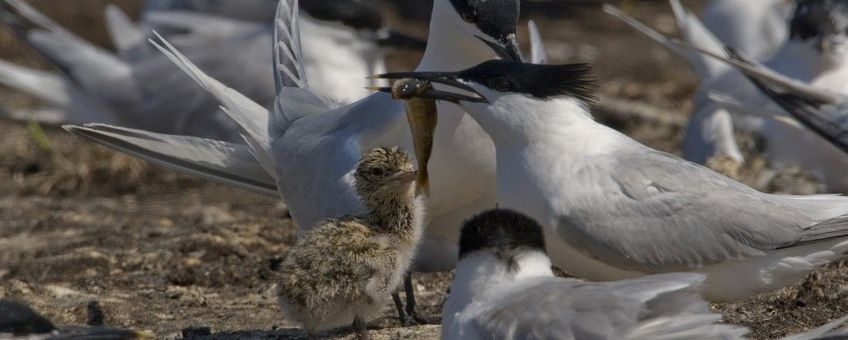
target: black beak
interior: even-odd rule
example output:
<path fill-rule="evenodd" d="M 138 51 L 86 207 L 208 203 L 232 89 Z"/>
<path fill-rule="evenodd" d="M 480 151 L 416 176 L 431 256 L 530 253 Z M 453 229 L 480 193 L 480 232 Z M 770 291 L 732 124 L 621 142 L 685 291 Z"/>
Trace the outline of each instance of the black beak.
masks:
<path fill-rule="evenodd" d="M 511 34 L 499 42 L 493 42 L 479 36 L 476 36 L 488 46 L 502 59 L 510 61 L 522 62 L 522 58 L 517 38 L 515 34 Z"/>
<path fill-rule="evenodd" d="M 454 72 L 401 72 L 397 73 L 389 73 L 379 75 L 372 77 L 378 79 L 403 79 L 392 87 L 388 87 L 372 88 L 375 90 L 383 92 L 391 93 L 394 99 L 407 100 L 413 98 L 417 98 L 439 100 L 452 102 L 458 104 L 462 102 L 488 103 L 488 100 L 471 87 L 457 80 L 458 73 Z M 433 83 L 445 85 L 463 92 L 468 92 L 473 95 L 435 89 Z"/>

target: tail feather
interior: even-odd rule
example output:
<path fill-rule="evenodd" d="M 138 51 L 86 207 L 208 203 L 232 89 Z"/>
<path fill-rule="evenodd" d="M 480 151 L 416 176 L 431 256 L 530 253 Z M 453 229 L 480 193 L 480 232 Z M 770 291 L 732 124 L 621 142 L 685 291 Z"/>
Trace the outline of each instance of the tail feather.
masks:
<path fill-rule="evenodd" d="M 180 172 L 272 197 L 278 197 L 274 176 L 265 171 L 246 146 L 237 144 L 195 137 L 161 134 L 100 124 L 91 124 L 84 126 L 65 126 L 64 128 L 68 131 L 120 152 L 128 154 Z"/>
<path fill-rule="evenodd" d="M 134 53 L 139 49 L 146 49 L 149 45 L 144 44 L 146 34 L 139 29 L 121 9 L 111 4 L 107 6 L 105 13 L 106 24 L 113 44 L 122 56 L 126 57 Z"/>
<path fill-rule="evenodd" d="M 265 108 L 238 92 L 224 85 L 218 81 L 208 76 L 157 33 L 156 34 L 162 45 L 150 40 L 153 44 L 179 67 L 219 101 L 222 105 L 222 109 L 234 120 L 238 123 L 245 132 L 245 140 L 252 149 L 262 167 L 269 173 L 275 173 L 272 159 L 270 155 L 270 139 L 268 132 L 269 113 Z"/>
<path fill-rule="evenodd" d="M 52 73 L 24 67 L 0 60 L 0 84 L 22 91 L 48 103 L 50 105 L 56 107 L 66 107 L 70 105 L 71 97 L 66 88 L 67 85 L 64 79 Z"/>
<path fill-rule="evenodd" d="M 779 287 L 788 282 L 795 282 L 801 279 L 805 275 L 819 266 L 845 258 L 848 253 L 848 240 L 820 241 L 821 242 L 838 242 L 827 249 L 817 251 L 800 256 L 790 256 L 782 258 L 775 264 L 767 268 L 761 269 L 761 277 L 764 283 L 769 284 L 775 284 Z M 787 248 L 789 251 L 793 248 Z"/>
<path fill-rule="evenodd" d="M 750 331 L 744 327 L 718 323 L 722 316 L 718 314 L 694 314 L 686 316 L 673 316 L 657 318 L 640 324 L 635 328 L 628 332 L 626 338 L 629 339 L 660 340 L 683 339 L 742 339 Z"/>

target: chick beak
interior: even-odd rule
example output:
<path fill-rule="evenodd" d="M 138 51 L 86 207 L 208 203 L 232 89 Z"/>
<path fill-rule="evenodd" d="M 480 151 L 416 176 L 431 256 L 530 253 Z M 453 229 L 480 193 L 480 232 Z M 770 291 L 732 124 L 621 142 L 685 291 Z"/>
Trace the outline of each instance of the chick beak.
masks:
<path fill-rule="evenodd" d="M 409 183 L 415 181 L 417 177 L 418 173 L 416 170 L 409 170 L 407 171 L 403 171 L 398 173 L 394 175 L 390 178 L 390 181 L 394 182 L 405 183 Z"/>

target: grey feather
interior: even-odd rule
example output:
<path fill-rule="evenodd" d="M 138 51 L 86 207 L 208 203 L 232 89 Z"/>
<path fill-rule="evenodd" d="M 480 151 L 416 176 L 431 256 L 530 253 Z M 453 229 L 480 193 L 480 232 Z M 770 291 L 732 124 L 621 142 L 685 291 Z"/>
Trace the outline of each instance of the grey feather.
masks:
<path fill-rule="evenodd" d="M 185 173 L 224 184 L 233 186 L 271 197 L 277 197 L 275 179 L 265 172 L 246 146 L 224 142 L 193 137 L 168 135 L 98 124 L 91 124 L 84 127 L 76 126 L 63 127 L 68 131 L 118 151 Z"/>
<path fill-rule="evenodd" d="M 610 283 L 588 283 L 572 279 L 548 278 L 535 279 L 532 283 L 522 284 L 507 292 L 501 300 L 477 319 L 476 332 L 492 339 L 656 339 L 685 330 L 689 335 L 678 338 L 703 338 L 708 329 L 715 330 L 716 338 L 739 338 L 747 332 L 742 328 L 714 323 L 721 317 L 711 312 L 708 304 L 701 299 L 697 289 L 704 276 L 689 274 L 667 274 Z"/>
<path fill-rule="evenodd" d="M 751 256 L 759 256 L 769 251 L 827 237 L 848 235 L 848 227 L 842 219 L 826 221 L 818 218 L 820 214 L 806 212 L 801 208 L 789 197 L 763 194 L 708 169 L 664 153 L 651 150 L 647 152 L 624 152 L 614 157 L 606 157 L 587 164 L 576 172 L 580 174 L 574 180 L 594 184 L 595 190 L 586 190 L 579 195 L 580 199 L 569 202 L 568 213 L 560 217 L 560 225 L 557 230 L 565 241 L 591 256 L 623 269 L 657 272 L 685 270 Z M 844 201 L 829 195 L 831 200 L 844 205 Z M 822 199 L 821 204 L 831 205 Z"/>

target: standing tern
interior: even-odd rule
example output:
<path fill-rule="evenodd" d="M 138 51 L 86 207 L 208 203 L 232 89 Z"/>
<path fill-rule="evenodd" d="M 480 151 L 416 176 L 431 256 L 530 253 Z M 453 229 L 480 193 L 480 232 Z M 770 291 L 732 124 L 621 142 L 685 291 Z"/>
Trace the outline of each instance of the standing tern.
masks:
<path fill-rule="evenodd" d="M 731 66 L 701 53 L 683 48 L 668 38 L 633 19 L 611 6 L 605 6 L 606 11 L 620 18 L 643 33 L 667 47 L 689 57 L 702 79 L 702 85 L 695 97 L 695 109 L 684 139 L 684 158 L 703 164 L 711 157 L 724 154 L 742 162 L 742 157 L 733 135 L 734 122 L 740 128 L 756 132 L 764 137 L 766 144 L 765 157 L 777 166 L 802 166 L 810 170 L 831 190 L 846 191 L 848 180 L 843 174 L 848 160 L 839 149 L 800 124 L 787 124 L 780 117 L 786 117 L 786 113 Z M 790 38 L 771 59 L 761 64 L 780 74 L 819 89 L 848 94 L 848 63 L 845 57 L 848 52 L 848 2 L 841 0 L 804 0 L 799 2 L 789 25 Z M 711 36 L 698 20 L 684 10 L 676 0 L 671 0 L 686 43 L 701 51 L 728 58 L 724 44 Z M 743 105 L 728 106 L 726 102 L 715 100 L 715 94 L 727 94 Z M 757 108 L 754 112 L 739 108 Z"/>
<path fill-rule="evenodd" d="M 443 310 L 442 339 L 731 339 L 742 339 L 749 330 L 743 327 L 719 323 L 721 315 L 712 312 L 708 303 L 701 298 L 698 290 L 705 278 L 703 274 L 685 273 L 660 274 L 634 279 L 603 283 L 590 283 L 579 280 L 554 277 L 546 250 L 542 227 L 535 221 L 519 213 L 502 208 L 479 214 L 463 225 L 460 242 L 460 258 L 455 277 Z M 842 338 L 845 330 L 837 330 L 848 318 L 843 317 L 815 329 L 786 338 L 796 340 Z"/>
<path fill-rule="evenodd" d="M 171 136 L 101 125 L 81 127 L 65 126 L 68 130 L 122 151 L 204 177 L 268 194 L 268 177 L 273 177 L 280 195 L 303 233 L 324 219 L 363 214 L 364 208 L 354 190 L 352 174 L 362 150 L 382 145 L 398 145 L 411 150 L 412 143 L 403 104 L 393 101 L 389 95 L 378 93 L 344 106 L 333 105 L 311 89 L 304 67 L 297 2 L 293 0 L 280 1 L 276 23 L 274 54 L 275 76 L 279 93 L 273 114 L 243 95 L 208 76 L 165 40 L 159 48 L 189 75 L 222 103 L 225 112 L 241 126 L 247 146 L 183 136 Z M 432 197 L 427 231 L 414 265 L 415 271 L 450 270 L 455 264 L 457 225 L 468 216 L 495 205 L 494 147 L 488 135 L 458 107 L 439 105 L 440 122 L 429 169 L 433 176 L 429 186 Z M 459 69 L 496 57 L 495 46 L 501 56 L 520 59 L 515 32 L 519 8 L 518 0 L 439 0 L 434 3 L 429 42 L 419 69 Z M 264 178 L 247 176 L 238 168 L 270 174 Z M 168 152 L 169 142 L 180 143 L 176 152 Z M 255 164 L 243 161 L 246 154 L 255 156 Z M 411 280 L 407 278 L 406 287 L 411 287 Z"/>
<path fill-rule="evenodd" d="M 457 102 L 491 135 L 496 147 L 498 199 L 500 206 L 527 214 L 545 226 L 551 256 L 556 265 L 579 277 L 594 280 L 610 280 L 677 271 L 695 271 L 708 275 L 703 287 L 705 297 L 714 301 L 734 301 L 792 284 L 820 265 L 843 258 L 848 249 L 848 198 L 828 195 L 791 196 L 761 193 L 711 170 L 645 146 L 618 132 L 594 121 L 587 107 L 587 100 L 592 99 L 590 69 L 585 64 L 546 66 L 494 60 L 460 72 L 410 72 L 382 75 L 387 79 L 412 78 L 436 83 L 443 87 L 415 92 L 417 97 Z"/>
<path fill-rule="evenodd" d="M 13 27 L 52 64 L 58 67 L 60 74 L 36 70 L 0 61 L 0 83 L 34 95 L 46 102 L 47 108 L 30 111 L 8 110 L 13 118 L 28 120 L 33 119 L 55 124 L 101 123 L 170 134 L 179 134 L 239 142 L 239 128 L 222 112 L 216 112 L 217 102 L 190 79 L 180 74 L 171 62 L 147 44 L 146 39 L 154 29 L 163 33 L 204 70 L 267 108 L 271 108 L 276 95 L 269 67 L 276 0 L 250 1 L 246 3 L 226 1 L 153 1 L 148 4 L 141 23 L 135 25 L 116 6 L 108 6 L 105 18 L 118 53 L 104 50 L 71 33 L 20 0 L 5 0 L 6 10 L 0 15 L 1 21 Z M 305 55 L 305 66 L 314 73 L 313 85 L 324 95 L 339 101 L 357 100 L 367 95 L 365 76 L 385 71 L 385 54 L 391 46 L 412 47 L 424 44 L 388 29 L 380 12 L 365 2 L 350 0 L 310 1 L 303 20 L 305 36 L 311 47 Z"/>
<path fill-rule="evenodd" d="M 390 296 L 400 285 L 410 265 L 423 232 L 423 216 L 426 196 L 417 194 L 414 185 L 417 175 L 409 155 L 403 150 L 392 148 L 376 148 L 363 155 L 354 175 L 356 188 L 368 210 L 368 214 L 327 220 L 305 233 L 289 251 L 280 269 L 278 283 L 278 295 L 281 308 L 288 319 L 299 321 L 313 339 L 317 330 L 329 329 L 353 323 L 359 339 L 367 338 L 366 321 L 378 314 Z"/>
<path fill-rule="evenodd" d="M 281 2 L 277 31 L 278 44 L 275 48 L 279 94 L 274 114 L 270 116 L 263 108 L 204 74 L 179 52 L 166 46 L 163 51 L 221 101 L 228 112 L 244 129 L 252 150 L 265 170 L 274 175 L 280 195 L 287 204 L 294 220 L 304 231 L 324 219 L 361 213 L 363 208 L 354 191 L 351 174 L 362 151 L 381 145 L 395 145 L 413 149 L 403 104 L 393 101 L 389 95 L 378 93 L 348 105 L 334 107 L 312 90 L 303 65 L 297 13 L 291 9 L 296 7 L 290 0 Z M 430 221 L 416 270 L 451 269 L 455 261 L 455 240 L 458 236 L 457 225 L 468 216 L 495 205 L 494 147 L 485 132 L 458 107 L 439 105 L 440 122 L 430 164 L 432 204 L 430 208 Z M 517 0 L 478 1 L 470 0 L 439 0 L 434 4 L 429 43 L 419 69 L 460 69 L 496 56 L 488 44 L 499 45 L 503 55 L 519 59 L 515 32 L 519 8 Z"/>

